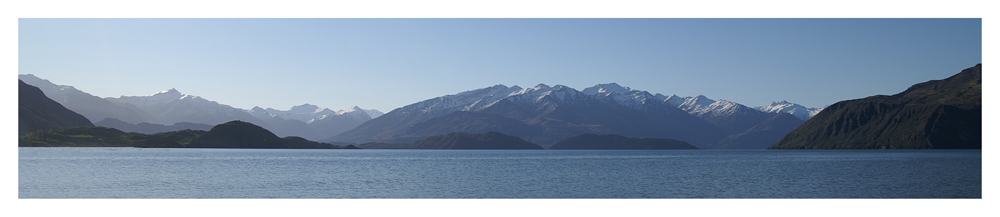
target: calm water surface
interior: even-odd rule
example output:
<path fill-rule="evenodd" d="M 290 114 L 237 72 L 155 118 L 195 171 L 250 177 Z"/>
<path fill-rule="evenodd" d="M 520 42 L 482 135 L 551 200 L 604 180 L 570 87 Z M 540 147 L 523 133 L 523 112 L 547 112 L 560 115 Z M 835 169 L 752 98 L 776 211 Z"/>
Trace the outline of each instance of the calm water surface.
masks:
<path fill-rule="evenodd" d="M 272 150 L 230 149 L 57 148 L 19 148 L 18 198 L 981 198 L 982 178 L 981 150 L 830 150 L 814 151 L 792 150 L 757 150 L 753 151 L 697 150 L 631 151 L 611 150 Z"/>

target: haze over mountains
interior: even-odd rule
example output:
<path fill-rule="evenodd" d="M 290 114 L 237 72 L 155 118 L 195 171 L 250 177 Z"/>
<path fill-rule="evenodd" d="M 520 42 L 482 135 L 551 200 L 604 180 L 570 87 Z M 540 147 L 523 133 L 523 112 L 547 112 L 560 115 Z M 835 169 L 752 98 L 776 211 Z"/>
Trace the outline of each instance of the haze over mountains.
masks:
<path fill-rule="evenodd" d="M 264 127 L 279 136 L 298 136 L 311 140 L 324 139 L 351 128 L 371 118 L 368 114 L 381 115 L 381 111 L 369 110 L 361 112 L 326 113 L 318 114 L 314 118 L 322 119 L 311 124 L 300 120 L 298 116 L 284 117 L 258 113 L 233 107 L 193 95 L 184 94 L 174 88 L 145 96 L 128 96 L 100 98 L 66 85 L 57 85 L 29 74 L 20 74 L 19 78 L 28 84 L 38 87 L 50 98 L 96 123 L 115 123 L 125 127 L 120 122 L 137 125 L 147 124 L 168 126 L 182 123 L 205 124 L 196 126 L 215 125 L 235 120 L 240 120 Z M 129 132 L 157 133 L 148 129 L 173 129 L 175 128 L 148 127 L 143 131 L 137 129 Z M 282 113 L 278 110 L 271 109 L 271 111 L 285 114 L 290 112 Z M 109 117 L 116 120 L 103 121 Z"/>
<path fill-rule="evenodd" d="M 61 104 L 67 108 L 82 115 L 93 122 L 99 121 L 108 118 L 114 118 L 131 123 L 139 123 L 143 122 L 154 123 L 159 123 L 152 116 L 139 109 L 125 105 L 120 105 L 112 102 L 79 90 L 71 86 L 53 84 L 47 80 L 42 79 L 30 74 L 19 74 L 18 78 L 27 84 L 37 87 L 49 98 Z"/>
<path fill-rule="evenodd" d="M 18 132 L 46 131 L 79 126 L 94 126 L 87 118 L 68 109 L 45 96 L 39 88 L 29 85 L 19 79 L 18 95 Z"/>
<path fill-rule="evenodd" d="M 565 86 L 540 84 L 532 88 L 500 85 L 429 99 L 399 108 L 385 114 L 376 110 L 366 110 L 356 106 L 338 111 L 309 104 L 298 105 L 286 110 L 256 107 L 244 110 L 171 89 L 144 96 L 128 96 L 100 98 L 68 86 L 60 86 L 31 75 L 18 75 L 43 87 L 43 93 L 61 98 L 68 108 L 77 108 L 83 114 L 92 116 L 99 126 L 112 127 L 128 132 L 157 133 L 185 129 L 205 130 L 211 126 L 237 120 L 260 126 L 281 137 L 296 136 L 315 141 L 334 142 L 386 142 L 409 143 L 433 136 L 457 132 L 482 133 L 493 131 L 522 138 L 527 141 L 546 147 L 567 138 L 584 134 L 611 134 L 639 138 L 657 138 L 674 139 L 690 143 L 700 148 L 765 148 L 780 140 L 783 135 L 802 124 L 802 118 L 808 118 L 811 111 L 818 111 L 787 102 L 775 103 L 755 109 L 727 100 L 713 100 L 701 95 L 694 97 L 667 96 L 629 88 L 613 83 L 595 85 L 579 91 Z"/>

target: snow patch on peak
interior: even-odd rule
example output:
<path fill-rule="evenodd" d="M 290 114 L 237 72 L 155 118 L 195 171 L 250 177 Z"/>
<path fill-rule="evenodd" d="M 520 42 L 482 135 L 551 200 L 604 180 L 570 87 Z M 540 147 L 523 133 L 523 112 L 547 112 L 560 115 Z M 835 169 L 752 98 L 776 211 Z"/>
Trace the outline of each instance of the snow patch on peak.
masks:
<path fill-rule="evenodd" d="M 807 120 L 813 116 L 814 116 L 825 108 L 807 108 L 801 105 L 795 103 L 791 103 L 783 100 L 784 101 L 776 102 L 772 101 L 772 102 L 765 106 L 754 107 L 754 109 L 759 110 L 764 112 L 773 113 L 782 112 L 791 114 L 796 117 L 803 120 Z"/>
<path fill-rule="evenodd" d="M 364 110 L 357 106 L 353 106 L 345 110 L 341 110 L 337 112 L 335 112 L 339 115 L 350 113 L 354 114 L 358 114 L 360 112 L 364 113 Z M 367 114 L 366 112 L 365 114 Z"/>
<path fill-rule="evenodd" d="M 673 106 L 678 107 L 685 103 L 686 100 L 692 97 L 681 97 L 674 94 L 673 94 L 670 96 L 665 97 L 662 101 L 663 101 Z"/>
<path fill-rule="evenodd" d="M 713 103 L 715 103 L 715 101 L 708 98 L 702 95 L 699 95 L 695 97 L 685 97 L 685 101 L 677 107 L 689 113 L 692 113 L 703 110 Z"/>
<path fill-rule="evenodd" d="M 170 88 L 172 89 L 162 91 L 146 96 L 148 102 L 167 102 L 175 100 L 179 100 L 183 98 L 189 96 L 184 94 L 183 94 L 174 88 Z M 124 96 L 120 98 L 126 98 Z"/>
<path fill-rule="evenodd" d="M 313 118 L 306 121 L 305 122 L 309 124 L 320 121 L 334 120 L 335 119 L 339 120 L 350 119 L 359 123 L 372 119 L 368 112 L 361 108 L 357 106 L 353 106 L 349 108 L 330 113 L 325 113 L 321 115 L 314 116 Z M 333 111 L 328 109 L 323 109 L 326 111 Z"/>
<path fill-rule="evenodd" d="M 118 98 L 104 98 L 107 100 L 118 103 L 130 104 L 144 110 L 153 115 L 157 115 L 157 112 L 149 112 L 152 110 L 156 110 L 156 108 L 164 106 L 173 102 L 182 100 L 186 102 L 191 101 L 192 104 L 207 106 L 214 106 L 216 102 L 207 100 L 197 96 L 183 94 L 173 88 L 145 96 L 122 96 Z"/>
<path fill-rule="evenodd" d="M 172 89 L 161 91 L 160 91 L 149 96 L 151 96 L 161 94 L 180 94 L 180 92 L 174 88 L 170 88 Z"/>
<path fill-rule="evenodd" d="M 292 106 L 289 110 L 285 111 L 271 108 L 263 109 L 274 117 L 276 117 L 287 120 L 295 120 L 302 121 L 308 123 L 312 120 L 324 115 L 332 114 L 336 113 L 336 112 L 327 108 L 322 108 L 318 106 L 306 103 L 302 105 Z"/>
<path fill-rule="evenodd" d="M 397 109 L 399 115 L 406 115 L 416 113 L 441 113 L 445 114 L 457 111 L 468 111 L 477 110 L 486 107 L 499 100 L 508 97 L 514 92 L 525 91 L 519 87 L 508 87 L 504 85 L 495 85 L 491 87 L 461 92 L 457 94 L 438 97 L 426 100 Z"/>
<path fill-rule="evenodd" d="M 311 123 L 324 120 L 341 119 L 339 120 L 347 119 L 351 119 L 359 123 L 367 121 L 372 119 L 368 112 L 361 108 L 357 106 L 353 106 L 347 109 L 337 111 L 331 114 L 326 114 L 318 116 L 305 122 L 312 124 Z"/>

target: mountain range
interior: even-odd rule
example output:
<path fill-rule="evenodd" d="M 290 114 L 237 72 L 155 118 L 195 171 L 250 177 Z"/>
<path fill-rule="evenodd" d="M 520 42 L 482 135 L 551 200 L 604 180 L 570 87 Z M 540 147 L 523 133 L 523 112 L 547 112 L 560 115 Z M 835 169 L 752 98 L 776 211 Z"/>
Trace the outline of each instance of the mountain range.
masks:
<path fill-rule="evenodd" d="M 687 98 L 682 101 L 677 96 L 667 97 L 610 83 L 601 84 L 579 91 L 565 86 L 540 84 L 532 88 L 498 85 L 425 100 L 399 108 L 324 141 L 349 142 L 391 142 L 408 143 L 431 136 L 455 132 L 482 133 L 493 131 L 519 137 L 547 148 L 556 142 L 582 134 L 612 134 L 640 138 L 666 138 L 684 141 L 701 148 L 765 148 L 780 140 L 780 136 L 801 124 L 802 120 L 787 113 L 767 113 L 728 101 L 715 101 L 703 96 Z"/>
<path fill-rule="evenodd" d="M 76 108 L 94 117 L 99 126 L 114 127 L 130 132 L 157 133 L 185 129 L 204 130 L 208 127 L 234 120 L 244 121 L 264 128 L 279 136 L 296 136 L 315 141 L 338 142 L 387 142 L 410 143 L 433 136 L 456 132 L 483 133 L 494 131 L 519 137 L 545 147 L 570 137 L 585 134 L 615 134 L 629 137 L 675 139 L 690 143 L 700 148 L 765 148 L 780 140 L 783 135 L 802 124 L 802 111 L 812 111 L 802 106 L 786 102 L 776 103 L 755 109 L 727 100 L 713 100 L 701 95 L 694 97 L 667 96 L 624 87 L 615 83 L 601 84 L 579 91 L 565 86 L 540 84 L 532 88 L 499 85 L 426 100 L 399 108 L 385 114 L 375 110 L 365 110 L 356 106 L 337 111 L 309 104 L 294 106 L 288 110 L 256 107 L 244 110 L 171 89 L 145 96 L 95 97 L 70 86 L 58 85 L 31 75 L 18 75 L 46 87 L 47 94 L 61 98 L 68 108 Z"/>
<path fill-rule="evenodd" d="M 349 109 L 338 112 L 308 104 L 294 107 L 288 111 L 255 108 L 248 110 L 240 109 L 196 96 L 182 93 L 174 88 L 145 96 L 128 96 L 100 98 L 66 85 L 58 85 L 30 74 L 21 74 L 18 78 L 29 84 L 39 87 L 46 96 L 93 121 L 97 121 L 105 126 L 132 127 L 124 130 L 131 132 L 156 133 L 181 129 L 176 127 L 158 127 L 162 126 L 175 126 L 179 123 L 191 123 L 179 125 L 185 129 L 201 129 L 205 126 L 211 126 L 235 120 L 245 121 L 265 128 L 280 136 L 298 136 L 311 140 L 318 140 L 327 138 L 352 128 L 383 113 L 377 110 L 363 110 L 355 106 Z M 310 112 L 301 112 L 305 110 L 313 110 Z M 115 119 L 104 122 L 108 118 Z M 146 126 L 142 130 L 139 126 Z"/>
<path fill-rule="evenodd" d="M 125 121 L 131 123 L 139 123 L 143 122 L 158 123 L 152 116 L 137 108 L 125 105 L 120 105 L 96 96 L 94 96 L 70 86 L 54 84 L 47 80 L 42 79 L 30 74 L 19 74 L 18 78 L 27 84 L 38 88 L 49 98 L 59 103 L 69 109 L 82 115 L 92 121 L 99 121 L 108 118 L 113 118 Z"/>

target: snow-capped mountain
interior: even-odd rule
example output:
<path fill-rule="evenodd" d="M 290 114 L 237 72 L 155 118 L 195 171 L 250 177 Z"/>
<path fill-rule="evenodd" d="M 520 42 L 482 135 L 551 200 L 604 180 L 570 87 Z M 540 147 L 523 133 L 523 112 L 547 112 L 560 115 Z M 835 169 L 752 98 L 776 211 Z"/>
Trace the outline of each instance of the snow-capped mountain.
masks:
<path fill-rule="evenodd" d="M 687 99 L 683 97 L 678 96 L 674 94 L 670 96 L 665 96 L 661 94 L 656 94 L 655 96 L 656 98 L 669 104 L 675 106 L 681 106 Z"/>
<path fill-rule="evenodd" d="M 720 146 L 726 148 L 740 147 L 749 148 L 766 148 L 775 141 L 779 141 L 781 136 L 803 123 L 793 117 L 784 117 L 785 113 L 766 112 L 751 108 L 738 103 L 726 100 L 713 100 L 702 95 L 694 97 L 681 97 L 674 95 L 667 97 L 662 96 L 658 98 L 689 113 L 725 130 L 732 135 L 720 142 Z"/>
<path fill-rule="evenodd" d="M 758 115 L 759 111 L 758 111 L 737 103 L 725 100 L 720 100 L 712 103 L 707 106 L 692 110 L 690 114 L 700 117 L 716 117 L 720 116 L 741 115 Z"/>
<path fill-rule="evenodd" d="M 500 85 L 433 98 L 399 108 L 325 141 L 352 142 L 410 142 L 424 137 L 458 131 L 473 133 L 494 131 L 517 136 L 545 147 L 559 140 L 586 133 L 605 134 L 615 134 L 643 138 L 669 138 L 682 140 L 703 148 L 764 148 L 779 140 L 783 134 L 801 124 L 801 120 L 786 114 L 762 112 L 731 101 L 722 100 L 716 101 L 703 96 L 691 97 L 667 96 L 629 88 L 613 83 L 595 85 L 580 91 L 561 85 L 551 85 L 539 84 L 532 88 Z"/>
<path fill-rule="evenodd" d="M 59 103 L 68 109 L 82 115 L 93 122 L 97 122 L 107 118 L 113 118 L 131 123 L 151 122 L 156 120 L 154 117 L 137 108 L 129 106 L 123 106 L 79 90 L 71 86 L 55 84 L 47 80 L 39 78 L 31 74 L 19 74 L 18 78 L 27 84 L 37 87 L 49 98 Z"/>
<path fill-rule="evenodd" d="M 677 107 L 689 113 L 696 114 L 702 114 L 711 112 L 708 107 L 717 101 L 708 98 L 702 95 L 699 95 L 695 97 L 684 97 L 685 101 Z M 713 108 L 719 108 L 718 106 Z"/>
<path fill-rule="evenodd" d="M 323 135 L 323 138 L 317 138 L 317 140 L 331 137 L 352 129 L 372 119 L 364 109 L 362 109 L 357 106 L 353 106 L 353 107 L 343 110 L 338 111 L 332 114 L 323 115 L 313 119 L 309 122 L 309 126 L 313 128 L 318 134 Z"/>
<path fill-rule="evenodd" d="M 586 88 L 581 92 L 584 94 L 598 97 L 607 100 L 611 100 L 615 103 L 635 110 L 640 110 L 649 108 L 649 106 L 668 106 L 671 104 L 662 104 L 663 100 L 655 95 L 645 91 L 635 90 L 628 87 L 623 87 L 615 83 L 611 83 L 607 84 L 600 84 L 593 87 Z M 666 110 L 670 112 L 675 110 Z"/>
<path fill-rule="evenodd" d="M 792 114 L 798 118 L 803 120 L 807 120 L 812 117 L 819 113 L 824 108 L 807 108 L 801 105 L 785 101 L 777 102 L 772 102 L 765 106 L 759 106 L 753 108 L 765 112 L 780 112 Z"/>
<path fill-rule="evenodd" d="M 799 119 L 806 120 L 823 109 L 810 108 L 806 108 L 800 105 L 791 103 L 784 101 L 777 103 L 773 102 L 767 106 L 756 107 L 752 108 L 746 106 L 735 102 L 724 100 L 715 101 L 702 95 L 694 97 L 680 97 L 676 95 L 666 96 L 657 94 L 657 98 L 669 104 L 674 105 L 687 112 L 698 117 L 705 118 L 739 114 L 742 115 L 759 115 L 755 112 L 774 113 L 788 113 L 794 115 Z"/>
<path fill-rule="evenodd" d="M 707 146 L 723 134 L 720 129 L 659 100 L 648 92 L 635 90 L 612 83 L 598 85 L 581 91 L 565 86 L 539 84 L 532 88 L 500 85 L 429 99 L 399 108 L 326 141 L 354 142 L 373 141 L 403 141 L 407 138 L 425 137 L 432 133 L 419 129 L 409 129 L 416 125 L 431 129 L 470 129 L 489 130 L 521 136 L 528 136 L 527 140 L 546 146 L 563 139 L 585 133 L 620 134 L 639 137 L 653 137 L 684 138 L 693 143 Z M 508 132 L 515 127 L 503 126 L 482 127 L 485 124 L 516 123 L 526 124 L 532 128 L 537 128 L 536 133 Z M 439 117 L 446 117 L 456 112 L 468 112 L 451 118 L 437 119 L 433 122 L 444 126 L 427 125 L 426 121 Z"/>
<path fill-rule="evenodd" d="M 293 106 L 289 111 L 283 111 L 275 109 L 270 108 L 264 109 L 266 113 L 275 117 L 279 117 L 283 119 L 290 120 L 297 120 L 309 123 L 318 117 L 336 113 L 336 112 L 327 108 L 319 108 L 318 106 L 309 104 L 302 104 L 304 105 Z"/>
<path fill-rule="evenodd" d="M 263 109 L 259 107 L 255 107 L 247 111 L 250 114 L 261 119 L 277 117 L 286 120 L 295 120 L 310 124 L 316 121 L 326 120 L 340 116 L 363 122 L 371 119 L 372 118 L 370 114 L 376 114 L 380 115 L 384 113 L 374 109 L 367 110 L 354 106 L 345 110 L 334 111 L 328 108 L 321 108 L 315 105 L 307 104 L 294 106 L 289 110 L 286 111 L 270 108 Z"/>
<path fill-rule="evenodd" d="M 126 105 L 133 106 L 151 115 L 156 118 L 156 122 L 150 122 L 157 124 L 169 125 L 180 122 L 200 123 L 212 125 L 216 125 L 234 120 L 241 120 L 260 125 L 264 125 L 259 119 L 242 110 L 197 96 L 184 94 L 175 89 L 170 89 L 145 96 L 123 96 L 116 98 L 107 97 L 103 99 L 122 105 Z"/>
<path fill-rule="evenodd" d="M 280 128 L 301 137 L 311 140 L 318 140 L 330 137 L 346 131 L 372 119 L 367 112 L 370 111 L 381 113 L 379 110 L 365 110 L 355 106 L 344 110 L 334 111 L 328 108 L 320 108 L 319 106 L 308 104 L 294 106 L 288 111 L 269 108 L 265 109 L 258 107 L 254 107 L 246 112 L 262 120 L 275 128 Z"/>
<path fill-rule="evenodd" d="M 306 122 L 311 123 L 318 121 L 330 120 L 336 118 L 343 118 L 352 120 L 362 122 L 372 119 L 368 112 L 366 110 L 362 109 L 357 106 L 352 107 L 345 110 L 340 110 L 331 114 L 327 114 L 318 116 Z M 378 112 L 377 109 L 373 111 Z"/>
<path fill-rule="evenodd" d="M 491 87 L 463 92 L 457 94 L 438 97 L 423 101 L 393 110 L 385 115 L 405 115 L 435 114 L 440 113 L 444 114 L 456 111 L 474 111 L 480 109 L 509 96 L 513 93 L 523 89 L 517 86 L 509 87 L 502 85 L 496 85 Z"/>

